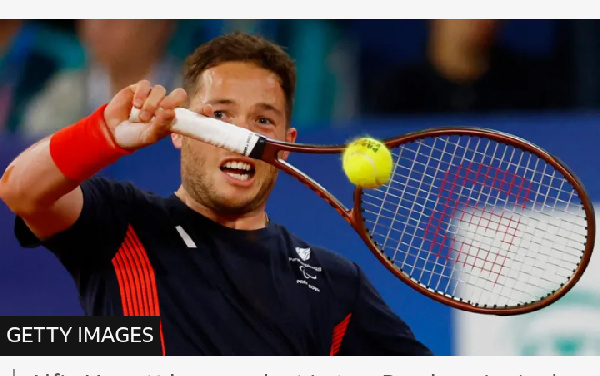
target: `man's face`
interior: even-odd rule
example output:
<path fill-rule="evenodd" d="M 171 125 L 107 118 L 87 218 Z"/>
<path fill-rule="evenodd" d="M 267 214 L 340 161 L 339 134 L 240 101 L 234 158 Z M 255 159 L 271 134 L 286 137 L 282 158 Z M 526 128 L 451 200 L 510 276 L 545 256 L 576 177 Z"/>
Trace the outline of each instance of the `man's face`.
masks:
<path fill-rule="evenodd" d="M 234 62 L 220 64 L 204 72 L 197 83 L 197 92 L 190 100 L 190 110 L 203 114 L 210 113 L 217 118 L 271 138 L 290 142 L 294 142 L 296 135 L 296 129 L 286 129 L 286 108 L 285 95 L 275 74 L 267 70 L 248 63 Z M 189 138 L 173 135 L 173 141 L 176 147 L 181 148 L 182 160 L 182 186 L 195 201 L 219 213 L 236 214 L 243 214 L 263 207 L 274 185 L 277 174 L 277 169 L 266 163 L 256 160 Z"/>

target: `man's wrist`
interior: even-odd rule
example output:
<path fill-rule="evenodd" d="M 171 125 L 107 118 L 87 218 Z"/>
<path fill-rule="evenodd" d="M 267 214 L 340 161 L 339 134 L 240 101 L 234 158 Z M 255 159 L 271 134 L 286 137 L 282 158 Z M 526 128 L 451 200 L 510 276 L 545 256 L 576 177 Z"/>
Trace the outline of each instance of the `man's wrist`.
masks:
<path fill-rule="evenodd" d="M 105 104 L 99 108 L 88 117 L 55 133 L 50 140 L 50 153 L 54 162 L 59 169 L 67 178 L 77 181 L 83 181 L 89 178 L 105 167 L 115 162 L 123 156 L 133 152 L 120 147 L 111 136 L 104 119 Z"/>

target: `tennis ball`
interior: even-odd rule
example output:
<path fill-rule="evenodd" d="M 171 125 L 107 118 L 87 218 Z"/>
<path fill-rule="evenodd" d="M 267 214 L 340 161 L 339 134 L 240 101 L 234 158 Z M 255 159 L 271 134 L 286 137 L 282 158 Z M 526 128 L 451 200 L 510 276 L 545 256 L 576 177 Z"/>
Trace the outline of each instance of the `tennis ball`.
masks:
<path fill-rule="evenodd" d="M 346 175 L 351 182 L 361 188 L 376 188 L 388 182 L 391 175 L 393 164 L 391 153 L 389 149 L 381 142 L 372 138 L 360 138 L 349 143 L 343 154 L 343 168 Z"/>

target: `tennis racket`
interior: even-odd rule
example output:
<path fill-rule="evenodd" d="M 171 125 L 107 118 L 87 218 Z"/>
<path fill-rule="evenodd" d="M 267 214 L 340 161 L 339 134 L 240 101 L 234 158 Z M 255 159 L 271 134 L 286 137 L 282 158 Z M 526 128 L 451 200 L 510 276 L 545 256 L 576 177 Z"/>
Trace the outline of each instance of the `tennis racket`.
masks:
<path fill-rule="evenodd" d="M 198 115 L 186 109 L 177 109 L 173 132 L 200 140 L 271 164 L 300 181 L 329 203 L 353 228 L 379 261 L 398 278 L 419 292 L 444 304 L 460 309 L 483 314 L 516 315 L 540 309 L 556 301 L 573 287 L 584 272 L 592 254 L 595 237 L 595 219 L 593 206 L 580 181 L 562 162 L 535 145 L 512 135 L 480 128 L 453 128 L 431 129 L 387 139 L 383 141 L 392 151 L 394 166 L 390 181 L 377 189 L 354 189 L 354 208 L 348 208 L 312 178 L 279 157 L 279 152 L 302 153 L 343 153 L 346 145 L 329 146 L 287 143 L 266 138 L 241 127 Z M 128 126 L 138 121 L 135 108 Z M 119 127 L 117 131 L 126 132 L 127 127 Z"/>

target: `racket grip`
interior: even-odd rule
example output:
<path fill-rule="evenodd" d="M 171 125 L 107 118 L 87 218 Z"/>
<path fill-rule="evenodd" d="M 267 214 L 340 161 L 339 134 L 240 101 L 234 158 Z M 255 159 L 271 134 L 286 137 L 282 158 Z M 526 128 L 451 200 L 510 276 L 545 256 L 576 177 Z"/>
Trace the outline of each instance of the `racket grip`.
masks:
<path fill-rule="evenodd" d="M 186 136 L 247 156 L 254 157 L 255 153 L 251 156 L 257 145 L 263 143 L 264 137 L 247 129 L 239 127 L 235 125 L 212 118 L 208 118 L 184 108 L 175 109 L 176 118 L 171 128 L 171 132 Z M 139 116 L 140 110 L 134 107 L 131 111 L 129 121 L 124 122 L 131 124 L 140 122 Z M 121 125 L 115 130 L 118 132 Z"/>

